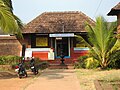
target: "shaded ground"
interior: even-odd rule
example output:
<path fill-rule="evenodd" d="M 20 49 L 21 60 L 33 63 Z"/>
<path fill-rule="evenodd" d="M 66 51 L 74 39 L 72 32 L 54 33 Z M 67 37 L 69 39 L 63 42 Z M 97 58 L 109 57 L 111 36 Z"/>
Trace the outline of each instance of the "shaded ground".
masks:
<path fill-rule="evenodd" d="M 0 90 L 24 90 L 25 86 L 29 84 L 31 82 L 35 80 L 35 76 L 30 72 L 28 72 L 28 76 L 29 77 L 20 79 L 18 78 L 16 73 L 8 72 L 9 71 L 4 72 L 6 71 L 1 71 L 0 74 Z"/>
<path fill-rule="evenodd" d="M 0 74 L 0 80 L 3 79 L 7 79 L 16 78 L 18 76 L 16 74 L 8 71 L 4 72 L 6 71 L 1 71 Z"/>

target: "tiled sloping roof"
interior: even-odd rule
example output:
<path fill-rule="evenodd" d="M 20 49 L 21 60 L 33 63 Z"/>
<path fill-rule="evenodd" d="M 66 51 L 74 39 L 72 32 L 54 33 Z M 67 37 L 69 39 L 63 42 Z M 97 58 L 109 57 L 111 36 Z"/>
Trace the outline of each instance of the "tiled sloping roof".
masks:
<path fill-rule="evenodd" d="M 117 5 L 112 8 L 112 9 L 116 10 L 120 10 L 120 1 Z"/>
<path fill-rule="evenodd" d="M 18 39 L 14 36 L 11 36 L 7 35 L 9 36 L 5 35 L 1 36 L 0 34 L 0 40 L 5 40 L 3 39 L 7 40 L 11 40 Z"/>
<path fill-rule="evenodd" d="M 118 15 L 116 14 L 120 13 L 120 2 L 115 6 L 114 6 L 108 14 L 109 15 Z"/>
<path fill-rule="evenodd" d="M 90 18 L 81 12 L 46 12 L 42 14 L 37 17 L 26 25 L 23 31 L 23 33 L 51 33 L 64 32 L 62 31 L 67 32 L 85 32 L 85 23 L 86 21 L 92 25 L 94 25 L 94 21 Z"/>

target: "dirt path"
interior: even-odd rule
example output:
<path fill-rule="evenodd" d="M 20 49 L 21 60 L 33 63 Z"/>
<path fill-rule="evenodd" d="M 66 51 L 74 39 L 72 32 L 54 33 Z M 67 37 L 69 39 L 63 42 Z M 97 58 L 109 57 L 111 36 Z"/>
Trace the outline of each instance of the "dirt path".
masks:
<path fill-rule="evenodd" d="M 41 75 L 34 76 L 32 73 L 28 72 L 28 77 L 26 78 L 19 79 L 15 73 L 4 72 L 0 72 L 0 90 L 80 90 L 80 86 L 79 82 L 75 73 L 75 70 L 70 70 L 62 69 L 54 70 L 56 69 L 51 70 L 47 69 L 48 70 L 44 70 Z"/>
<path fill-rule="evenodd" d="M 35 82 L 33 82 L 27 86 L 26 85 L 25 90 L 80 90 L 80 85 L 75 73 L 74 72 L 76 71 L 72 70 L 67 70 L 63 69 L 59 70 L 61 69 L 57 70 L 53 69 L 54 70 L 46 70 L 42 73 L 43 74 L 39 76 Z"/>
<path fill-rule="evenodd" d="M 32 73 L 28 72 L 28 77 L 26 78 L 19 79 L 15 73 L 7 72 L 0 72 L 0 90 L 24 90 L 24 89 L 27 85 L 33 81 L 34 81 L 35 77 Z"/>

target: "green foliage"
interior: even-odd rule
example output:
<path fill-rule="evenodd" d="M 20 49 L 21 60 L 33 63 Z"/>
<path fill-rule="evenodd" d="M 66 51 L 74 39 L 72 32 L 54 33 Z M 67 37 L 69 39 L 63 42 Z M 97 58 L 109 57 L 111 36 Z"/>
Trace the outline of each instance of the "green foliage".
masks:
<path fill-rule="evenodd" d="M 38 68 L 42 70 L 48 68 L 49 67 L 49 63 L 46 61 L 42 62 L 38 65 Z"/>
<path fill-rule="evenodd" d="M 10 55 L 8 56 L 0 56 L 0 65 L 11 65 L 15 64 L 19 62 L 20 58 L 19 56 L 14 56 Z"/>
<path fill-rule="evenodd" d="M 96 19 L 96 23 L 94 27 L 93 27 L 88 24 L 86 28 L 87 28 L 88 32 L 89 40 L 90 44 L 91 42 L 93 46 L 91 49 L 92 49 L 93 57 L 96 58 L 97 58 L 97 59 L 100 63 L 101 67 L 103 68 L 107 67 L 107 66 L 109 63 L 110 59 L 108 59 L 110 51 L 111 51 L 115 44 L 117 40 L 114 36 L 114 32 L 118 29 L 116 29 L 116 26 L 117 28 L 116 23 L 111 23 L 111 24 L 106 22 L 104 18 L 102 17 L 97 17 Z"/>
<path fill-rule="evenodd" d="M 94 59 L 98 60 L 102 68 L 106 68 L 111 61 L 112 60 L 108 57 L 110 57 L 110 53 L 114 50 L 116 50 L 112 48 L 114 48 L 117 41 L 117 37 L 116 39 L 114 32 L 118 29 L 117 28 L 116 22 L 110 23 L 106 22 L 106 20 L 102 17 L 101 16 L 96 18 L 96 22 L 95 25 L 91 26 L 90 24 L 86 23 L 86 29 L 88 32 L 88 39 L 89 43 L 82 38 L 81 36 L 76 36 L 81 40 L 83 40 L 87 47 L 88 46 L 90 48 L 91 52 L 90 53 L 92 54 L 90 54 Z"/>
<path fill-rule="evenodd" d="M 16 34 L 20 37 L 22 38 L 21 30 L 23 27 L 23 25 L 20 19 L 15 15 L 13 13 L 12 3 L 11 0 L 0 0 L 0 27 L 3 32 L 9 34 Z"/>
<path fill-rule="evenodd" d="M 112 47 L 112 51 L 119 50 L 120 50 L 120 39 L 117 39 L 117 40 L 113 48 Z"/>
<path fill-rule="evenodd" d="M 98 68 L 99 64 L 98 60 L 96 60 L 93 58 L 87 58 L 85 61 L 85 68 L 90 69 Z"/>
<path fill-rule="evenodd" d="M 84 64 L 83 66 L 84 63 L 81 64 L 80 62 L 75 62 L 74 64 L 74 68 L 77 69 L 84 68 Z"/>
<path fill-rule="evenodd" d="M 2 0 L 7 7 L 9 7 L 10 11 L 12 12 L 13 8 L 12 5 L 12 1 L 10 0 Z"/>
<path fill-rule="evenodd" d="M 108 58 L 112 60 L 111 61 L 109 65 L 108 64 L 108 68 L 120 68 L 120 50 L 117 50 L 112 52 L 110 57 Z"/>
<path fill-rule="evenodd" d="M 80 38 L 75 38 L 76 40 L 76 47 L 85 47 L 87 45 L 81 40 L 78 39 Z"/>
<path fill-rule="evenodd" d="M 81 56 L 78 58 L 78 62 L 75 62 L 74 64 L 74 68 L 81 68 L 92 69 L 96 68 L 100 65 L 98 61 L 97 60 L 92 58 L 88 56 Z"/>
<path fill-rule="evenodd" d="M 85 59 L 89 56 L 80 56 L 78 59 L 78 61 L 74 63 L 74 68 L 85 68 Z"/>
<path fill-rule="evenodd" d="M 83 62 L 84 60 L 88 58 L 88 56 L 81 56 L 78 58 L 79 62 Z"/>
<path fill-rule="evenodd" d="M 46 69 L 49 65 L 50 64 L 46 61 L 42 61 L 38 58 L 35 58 L 35 66 L 39 69 Z M 30 69 L 30 61 L 28 60 L 29 61 L 25 61 L 24 64 L 26 69 Z"/>
<path fill-rule="evenodd" d="M 0 56 L 0 65 L 11 65 L 13 69 L 14 67 L 15 69 L 15 65 L 16 66 L 21 62 L 22 58 L 22 57 L 10 55 L 8 56 Z M 40 61 L 39 58 L 35 58 L 35 65 L 36 65 L 38 69 L 46 69 L 49 65 L 50 64 L 46 61 Z M 26 69 L 30 69 L 30 61 L 28 61 L 30 60 L 26 61 L 25 60 L 24 65 Z"/>

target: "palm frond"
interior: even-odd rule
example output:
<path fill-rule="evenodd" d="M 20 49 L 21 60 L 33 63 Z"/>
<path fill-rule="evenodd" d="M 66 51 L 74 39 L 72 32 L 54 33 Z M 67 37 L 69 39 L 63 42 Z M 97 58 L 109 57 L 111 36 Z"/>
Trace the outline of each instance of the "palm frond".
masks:
<path fill-rule="evenodd" d="M 10 11 L 12 12 L 13 11 L 12 2 L 11 0 L 2 0 L 7 7 L 9 7 Z"/>
<path fill-rule="evenodd" d="M 23 28 L 23 24 L 21 20 L 15 15 L 13 15 L 18 25 L 18 29 L 15 34 L 17 34 L 19 38 L 23 38 L 21 31 L 24 27 Z"/>
<path fill-rule="evenodd" d="M 117 29 L 115 28 L 117 27 L 116 23 L 109 23 L 101 16 L 100 16 L 96 18 L 96 22 L 95 26 L 91 27 L 93 26 L 89 25 L 88 23 L 86 28 L 88 32 L 88 35 L 89 39 L 88 39 L 90 43 L 92 43 L 93 46 L 91 50 L 92 50 L 92 56 L 99 60 L 102 67 L 104 67 L 108 64 L 109 60 L 109 58 L 108 58 L 111 52 L 112 52 L 112 47 L 113 49 L 117 40 L 117 38 L 115 36 L 114 31 L 115 33 Z"/>
<path fill-rule="evenodd" d="M 21 29 L 22 30 L 23 29 L 23 25 L 21 20 L 15 15 L 13 14 L 12 9 L 13 11 L 12 5 L 12 1 L 10 0 L 0 0 L 0 25 L 1 31 L 2 29 L 4 33 L 12 34 L 16 34 L 22 37 Z"/>
<path fill-rule="evenodd" d="M 81 41 L 85 43 L 87 47 L 90 47 L 88 48 L 92 49 L 92 46 L 81 36 L 75 35 L 75 37 L 76 37 Z"/>
<path fill-rule="evenodd" d="M 5 7 L 0 7 L 0 25 L 1 29 L 5 32 L 12 33 L 16 30 L 17 30 L 18 26 L 11 12 Z"/>

